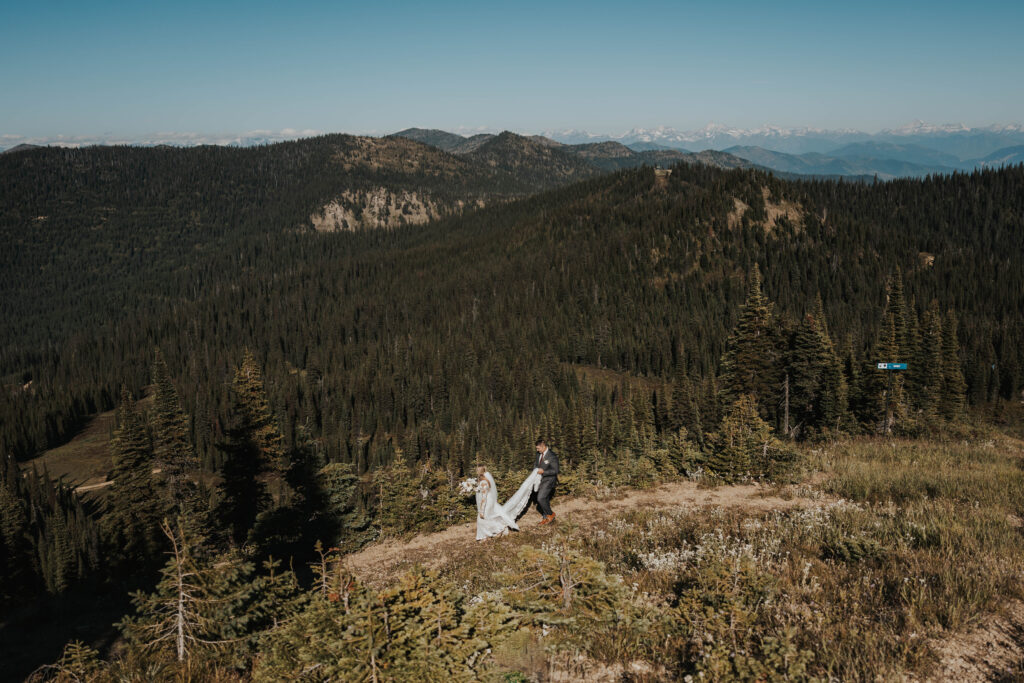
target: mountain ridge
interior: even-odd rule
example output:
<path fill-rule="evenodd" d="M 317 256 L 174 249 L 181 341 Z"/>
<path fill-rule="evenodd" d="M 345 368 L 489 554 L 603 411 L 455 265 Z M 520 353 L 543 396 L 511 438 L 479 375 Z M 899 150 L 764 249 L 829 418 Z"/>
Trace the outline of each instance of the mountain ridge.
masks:
<path fill-rule="evenodd" d="M 507 131 L 498 134 L 480 133 L 467 137 L 441 130 L 410 128 L 390 134 L 388 137 L 404 137 L 445 150 L 455 155 L 483 161 L 492 167 L 512 172 L 523 167 L 529 156 L 538 168 L 553 164 L 549 172 L 566 173 L 574 177 L 585 177 L 593 173 L 614 171 L 641 166 L 669 166 L 679 163 L 701 163 L 721 168 L 756 168 L 756 164 L 722 152 L 706 150 L 696 153 L 660 146 L 649 149 L 636 150 L 616 141 L 604 141 L 576 144 L 567 144 L 540 135 L 526 136 Z"/>
<path fill-rule="evenodd" d="M 1024 163 L 1024 145 L 1018 145 L 997 150 L 983 158 L 976 160 L 978 166 L 986 168 L 991 168 Z"/>
<path fill-rule="evenodd" d="M 1024 127 L 1015 124 L 985 128 L 983 134 L 964 126 L 932 126 L 918 124 L 871 136 L 850 130 L 830 131 L 812 128 L 790 129 L 769 126 L 748 131 L 713 124 L 693 134 L 682 134 L 669 128 L 635 129 L 617 139 L 573 130 L 559 137 L 519 136 L 581 157 L 604 172 L 643 165 L 666 166 L 676 163 L 705 163 L 724 168 L 761 168 L 781 174 L 860 180 L 879 178 L 883 180 L 967 171 L 997 163 L 1015 163 L 1014 147 L 1024 145 Z M 478 132 L 469 138 L 445 131 L 412 128 L 392 134 L 417 140 L 457 154 L 465 154 L 488 142 L 496 134 Z M 685 135 L 690 144 L 705 135 L 705 140 L 738 139 L 745 135 L 757 135 L 756 144 L 736 144 L 721 148 L 712 148 L 702 143 L 694 145 L 694 151 L 681 147 L 678 141 Z M 778 140 L 802 138 L 803 143 L 789 146 L 815 148 L 808 151 L 781 151 Z M 947 136 L 951 151 L 928 146 L 929 135 Z M 963 156 L 979 146 L 988 151 L 986 155 Z M 994 146 L 1019 137 L 1019 145 Z M 835 133 L 839 139 L 813 138 Z M 972 136 L 987 135 L 980 143 Z M 999 162 L 987 160 L 988 156 L 1004 160 Z M 807 144 L 812 138 L 819 141 Z"/>
<path fill-rule="evenodd" d="M 788 127 L 769 124 L 748 128 L 711 123 L 701 128 L 682 130 L 669 126 L 635 127 L 620 133 L 599 133 L 573 128 L 544 130 L 539 135 L 564 144 L 576 144 L 606 141 L 618 141 L 629 146 L 636 144 L 653 144 L 688 151 L 735 146 L 764 146 L 768 149 L 790 153 L 816 152 L 825 153 L 850 143 L 870 140 L 941 147 L 940 151 L 957 154 L 961 160 L 980 158 L 1000 148 L 1024 143 L 1024 124 L 1018 122 L 971 126 L 961 123 L 938 125 L 916 120 L 904 125 L 882 129 L 873 133 L 853 128 L 827 128 L 811 126 Z M 216 145 L 221 146 L 255 146 L 325 135 L 324 131 L 286 128 L 279 131 L 258 130 L 237 134 L 207 134 L 192 132 L 156 133 L 137 137 L 64 135 L 42 136 L 0 135 L 0 145 L 32 144 L 71 147 L 114 145 L 151 146 L 163 144 L 174 146 Z M 496 134 L 481 128 L 457 128 L 459 136 L 468 130 L 464 137 Z M 406 131 L 431 132 L 441 129 L 410 128 Z M 365 132 L 361 136 L 377 136 L 379 132 Z"/>
<path fill-rule="evenodd" d="M 789 154 L 768 150 L 758 147 L 745 147 L 737 146 L 724 150 L 725 152 L 751 161 L 757 164 L 779 171 L 802 175 L 821 176 L 873 176 L 885 181 L 901 177 L 921 177 L 933 174 L 949 174 L 959 169 L 948 167 L 916 164 L 895 159 L 880 159 L 868 157 L 850 156 L 846 158 L 817 153 Z"/>
<path fill-rule="evenodd" d="M 697 151 L 710 148 L 721 149 L 737 146 L 759 146 L 770 150 L 796 154 L 812 152 L 827 153 L 849 144 L 864 142 L 890 142 L 896 144 L 918 144 L 966 160 L 982 157 L 1000 148 L 1024 143 L 1024 124 L 1016 123 L 972 127 L 961 124 L 934 125 L 915 121 L 906 125 L 871 133 L 849 128 L 831 129 L 811 127 L 784 127 L 769 125 L 744 129 L 713 123 L 696 130 L 681 130 L 664 126 L 652 128 L 634 128 L 620 134 L 603 134 L 574 129 L 544 131 L 543 135 L 568 144 L 578 144 L 586 142 L 617 141 L 627 145 L 639 143 L 654 144 Z"/>

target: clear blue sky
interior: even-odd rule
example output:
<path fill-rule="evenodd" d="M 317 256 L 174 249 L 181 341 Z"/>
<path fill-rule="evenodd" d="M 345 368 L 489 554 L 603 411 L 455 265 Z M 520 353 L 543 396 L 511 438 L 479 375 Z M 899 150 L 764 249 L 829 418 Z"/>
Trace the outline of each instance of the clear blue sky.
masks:
<path fill-rule="evenodd" d="M 767 123 L 876 130 L 920 118 L 935 123 L 960 121 L 973 125 L 1024 120 L 1024 1 L 1006 2 L 687 2 L 374 2 L 64 2 L 0 0 L 0 134 L 32 136 L 110 134 L 127 136 L 159 131 L 235 132 L 284 128 L 383 133 L 414 125 L 452 129 L 460 126 L 531 131 L 568 127 L 615 133 L 634 126 L 700 127 L 711 121 L 746 127 Z"/>

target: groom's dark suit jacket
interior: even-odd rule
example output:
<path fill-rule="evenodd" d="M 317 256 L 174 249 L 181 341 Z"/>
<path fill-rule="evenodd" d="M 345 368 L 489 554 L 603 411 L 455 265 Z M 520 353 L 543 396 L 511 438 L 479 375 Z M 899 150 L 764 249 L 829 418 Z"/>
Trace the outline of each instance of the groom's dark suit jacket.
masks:
<path fill-rule="evenodd" d="M 543 454 L 539 454 L 536 461 L 534 469 L 542 469 L 544 473 L 541 478 L 556 477 L 559 473 L 559 462 L 557 457 L 553 451 L 549 448 Z"/>

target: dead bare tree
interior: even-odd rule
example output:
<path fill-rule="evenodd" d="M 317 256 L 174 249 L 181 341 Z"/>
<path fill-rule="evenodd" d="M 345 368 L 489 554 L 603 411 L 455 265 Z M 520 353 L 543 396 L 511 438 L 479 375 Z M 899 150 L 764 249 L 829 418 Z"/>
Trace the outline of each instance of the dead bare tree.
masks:
<path fill-rule="evenodd" d="M 172 642 L 176 660 L 180 662 L 188 660 L 197 648 L 225 645 L 242 639 L 217 639 L 218 626 L 210 615 L 216 604 L 229 600 L 231 596 L 210 594 L 210 584 L 219 566 L 203 567 L 196 562 L 184 530 L 179 527 L 174 529 L 165 519 L 160 526 L 170 543 L 170 559 L 163 571 L 163 577 L 155 592 L 139 604 L 140 617 L 130 623 L 130 637 L 147 649 L 155 649 L 168 642 Z"/>

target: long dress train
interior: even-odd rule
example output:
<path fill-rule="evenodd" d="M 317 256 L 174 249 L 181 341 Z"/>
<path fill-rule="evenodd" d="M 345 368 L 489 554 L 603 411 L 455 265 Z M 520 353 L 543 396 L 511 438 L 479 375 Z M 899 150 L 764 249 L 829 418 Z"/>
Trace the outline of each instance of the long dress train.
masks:
<path fill-rule="evenodd" d="M 540 484 L 540 475 L 534 470 L 524 481 L 516 492 L 502 505 L 498 505 L 496 485 L 490 472 L 483 474 L 486 485 L 477 491 L 477 528 L 476 539 L 481 540 L 504 533 L 508 529 L 519 530 L 515 520 L 529 503 L 530 495 Z M 482 510 L 484 517 L 479 516 Z"/>

